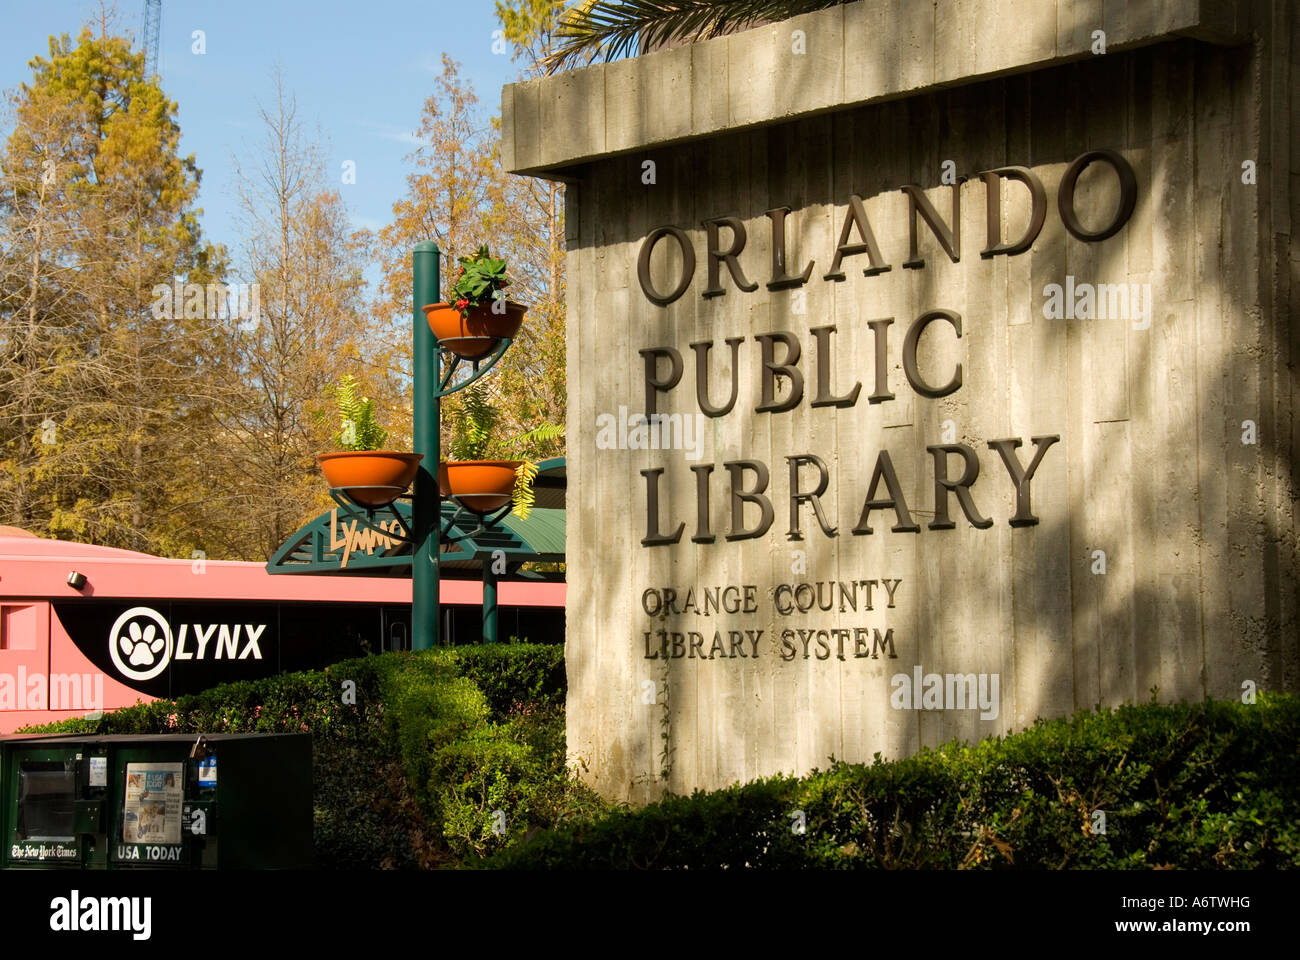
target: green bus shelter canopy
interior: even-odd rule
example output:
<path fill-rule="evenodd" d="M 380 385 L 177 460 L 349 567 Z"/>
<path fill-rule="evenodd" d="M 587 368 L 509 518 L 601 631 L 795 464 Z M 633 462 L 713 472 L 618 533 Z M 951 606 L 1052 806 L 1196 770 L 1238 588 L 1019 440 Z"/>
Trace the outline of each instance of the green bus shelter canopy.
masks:
<path fill-rule="evenodd" d="M 411 576 L 411 545 L 400 538 L 411 525 L 411 502 L 399 499 L 389 507 L 374 511 L 367 527 L 362 510 L 351 515 L 339 507 L 323 513 L 296 531 L 272 556 L 265 569 L 272 574 L 338 574 Z M 512 569 L 525 562 L 563 562 L 565 558 L 564 457 L 541 462 L 535 487 L 537 505 L 524 520 L 510 513 L 488 528 L 478 516 L 447 500 L 441 502 L 442 527 L 445 531 L 439 563 L 448 573 L 480 571 L 501 552 Z"/>

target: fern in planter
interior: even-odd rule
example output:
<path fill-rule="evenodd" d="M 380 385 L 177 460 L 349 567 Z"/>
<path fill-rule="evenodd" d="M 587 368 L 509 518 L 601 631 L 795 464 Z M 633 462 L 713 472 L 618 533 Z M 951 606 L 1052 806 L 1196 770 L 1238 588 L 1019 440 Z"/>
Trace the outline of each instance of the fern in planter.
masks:
<path fill-rule="evenodd" d="M 332 391 L 340 420 L 340 430 L 333 435 L 334 451 L 316 455 L 316 460 L 331 491 L 340 490 L 356 505 L 369 509 L 388 506 L 409 487 L 417 475 L 421 454 L 399 452 L 384 448 L 388 435 L 376 422 L 373 400 L 360 394 L 360 384 L 350 375 L 344 375 Z M 324 421 L 324 411 L 313 411 L 313 417 Z"/>
<path fill-rule="evenodd" d="M 449 447 L 450 459 L 458 461 L 478 461 L 491 459 L 523 460 L 516 470 L 516 482 L 511 495 L 512 513 L 525 520 L 536 503 L 534 485 L 538 468 L 531 456 L 537 445 L 560 438 L 564 433 L 564 426 L 546 423 L 510 438 L 497 438 L 494 432 L 499 419 L 498 413 L 487 398 L 486 391 L 477 384 L 463 391 Z"/>
<path fill-rule="evenodd" d="M 454 429 L 449 447 L 451 459 L 461 461 L 472 461 L 489 459 L 488 454 L 498 416 L 497 412 L 487 399 L 486 393 L 480 385 L 473 385 L 464 390 L 460 398 L 460 411 L 454 422 Z"/>
<path fill-rule="evenodd" d="M 352 452 L 381 450 L 387 436 L 386 431 L 379 426 L 374 415 L 374 403 L 372 399 L 360 395 L 359 383 L 349 374 L 344 376 L 335 389 L 335 400 L 341 420 L 341 428 L 334 441 L 338 449 Z"/>

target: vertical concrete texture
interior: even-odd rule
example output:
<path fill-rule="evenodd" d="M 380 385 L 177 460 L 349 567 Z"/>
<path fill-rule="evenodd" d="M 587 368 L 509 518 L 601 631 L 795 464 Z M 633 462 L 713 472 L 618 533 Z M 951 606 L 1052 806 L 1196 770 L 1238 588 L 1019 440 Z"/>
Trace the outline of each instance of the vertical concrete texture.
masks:
<path fill-rule="evenodd" d="M 1296 580 L 1297 329 L 1290 318 L 1300 282 L 1300 242 L 1293 233 L 1300 176 L 1300 17 L 1288 3 L 1140 4 L 941 0 L 932 5 L 861 3 L 695 45 L 508 88 L 508 161 L 514 169 L 568 181 L 568 741 L 571 758 L 605 795 L 638 802 L 771 774 L 900 755 L 954 738 L 975 739 L 1102 704 L 1240 697 L 1244 688 L 1300 689 Z M 620 417 L 645 412 L 645 349 L 672 348 L 682 357 L 681 382 L 657 395 L 657 412 L 695 419 L 697 343 L 709 341 L 709 401 L 726 401 L 732 377 L 730 338 L 738 338 L 735 407 L 705 421 L 699 450 L 624 448 Z M 1068 232 L 1057 205 L 1062 179 L 1074 158 L 1094 150 L 1116 151 L 1134 174 L 1136 205 L 1115 235 L 1090 243 Z M 980 256 L 988 244 L 984 170 L 1026 166 L 1045 188 L 1045 221 L 1031 247 L 1011 255 Z M 663 225 L 684 230 L 696 262 L 686 292 L 665 306 L 650 302 L 637 271 L 647 236 Z M 998 677 L 997 714 L 947 702 L 898 705 L 899 690 L 919 672 Z M 803 399 L 790 410 L 763 413 L 761 334 L 789 332 L 800 346 Z M 774 520 L 760 537 L 734 540 L 729 462 L 762 461 Z M 936 530 L 935 445 L 972 449 L 980 471 L 968 491 L 987 528 L 972 524 L 954 495 L 944 494 L 953 528 Z M 1120 206 L 1120 177 L 1098 160 L 1079 176 L 1074 202 L 1083 232 L 1106 226 Z M 720 295 L 704 296 L 710 278 L 706 221 L 735 217 L 747 234 L 736 260 L 749 291 L 720 263 Z M 889 270 L 869 273 L 865 252 L 843 258 L 843 279 L 825 279 L 856 195 Z M 871 533 L 857 532 L 881 451 L 887 452 L 917 532 L 898 532 L 894 508 L 870 511 Z M 826 466 L 825 533 L 808 500 L 795 503 L 801 539 L 791 538 L 791 457 L 814 454 Z M 918 341 L 916 376 L 941 386 L 961 364 L 961 387 L 936 398 L 915 389 L 904 367 L 905 336 L 920 316 L 941 309 L 960 316 L 960 338 L 947 320 L 932 322 Z M 1017 486 L 991 441 L 1016 438 L 1022 467 L 1053 436 L 1029 487 L 1036 524 L 1016 524 Z M 909 183 L 959 235 L 955 263 L 923 218 L 916 221 L 919 266 L 909 267 Z M 1029 190 L 1004 178 L 999 213 L 1003 242 L 1022 236 L 1029 221 Z M 786 272 L 814 263 L 806 283 L 772 287 L 772 209 L 785 207 Z M 671 237 L 655 244 L 648 281 L 665 292 L 682 272 L 681 254 Z M 1081 304 L 1080 290 L 1114 284 L 1105 318 Z M 824 339 L 830 345 L 828 393 L 853 403 L 816 405 Z M 708 465 L 708 531 L 699 530 L 699 469 Z M 799 493 L 817 488 L 817 465 L 801 463 Z M 647 529 L 650 485 L 658 488 L 658 531 Z M 876 349 L 884 330 L 886 383 L 876 381 Z M 735 609 L 705 608 L 730 585 Z M 674 544 L 641 543 L 685 524 Z M 961 457 L 947 455 L 948 477 L 961 475 Z M 721 226 L 718 247 L 727 250 L 735 233 Z M 1119 285 L 1137 297 L 1117 310 Z"/>

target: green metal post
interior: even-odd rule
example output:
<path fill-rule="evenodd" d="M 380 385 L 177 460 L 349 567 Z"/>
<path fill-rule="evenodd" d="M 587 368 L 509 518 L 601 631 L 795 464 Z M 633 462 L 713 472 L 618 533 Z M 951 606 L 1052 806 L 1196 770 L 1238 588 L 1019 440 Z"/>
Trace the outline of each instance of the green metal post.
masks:
<path fill-rule="evenodd" d="M 433 241 L 421 241 L 414 246 L 413 257 L 413 389 L 414 407 L 413 440 L 414 452 L 424 454 L 414 484 L 413 502 L 412 615 L 411 645 L 413 650 L 429 650 L 439 643 L 440 584 L 438 567 L 441 505 L 436 473 L 439 459 L 439 400 L 435 397 L 441 374 L 437 347 L 422 308 L 440 300 L 440 251 Z"/>
<path fill-rule="evenodd" d="M 483 643 L 496 643 L 498 639 L 497 576 L 493 568 L 493 561 L 485 556 L 483 564 L 483 595 L 482 599 Z"/>

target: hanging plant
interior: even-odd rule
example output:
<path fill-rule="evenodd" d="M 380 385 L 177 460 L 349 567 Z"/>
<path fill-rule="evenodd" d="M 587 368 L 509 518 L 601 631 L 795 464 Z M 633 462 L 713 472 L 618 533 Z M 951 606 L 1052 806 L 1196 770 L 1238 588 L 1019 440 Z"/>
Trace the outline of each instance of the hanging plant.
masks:
<path fill-rule="evenodd" d="M 380 449 L 387 436 L 386 432 L 377 422 L 374 415 L 374 402 L 369 398 L 360 395 L 359 383 L 348 373 L 334 389 L 337 409 L 341 419 L 340 430 L 334 437 L 335 445 L 346 451 L 372 451 Z"/>
<path fill-rule="evenodd" d="M 460 268 L 448 303 L 425 305 L 423 309 L 435 338 L 448 349 L 464 359 L 479 359 L 491 353 L 501 339 L 515 339 L 523 322 L 527 308 L 506 299 L 505 288 L 511 285 L 504 259 L 492 257 L 487 246 L 480 246 L 473 255 L 459 258 Z"/>
<path fill-rule="evenodd" d="M 511 282 L 506 273 L 506 261 L 501 258 L 492 258 L 487 245 L 482 245 L 473 255 L 458 258 L 461 265 L 457 279 L 453 287 L 453 306 L 461 312 L 462 317 L 468 319 L 471 309 L 490 305 L 495 299 L 505 300 L 504 290 Z"/>
<path fill-rule="evenodd" d="M 449 449 L 451 459 L 441 465 L 439 473 L 440 487 L 444 496 L 455 496 L 466 508 L 487 514 L 511 502 L 513 515 L 525 520 L 535 505 L 535 481 L 538 467 L 529 454 L 540 444 L 563 436 L 564 427 L 547 423 L 510 438 L 497 438 L 495 430 L 499 417 L 481 385 L 473 385 L 462 393 L 460 412 L 455 418 Z"/>
<path fill-rule="evenodd" d="M 359 383 L 350 374 L 344 376 L 334 390 L 336 406 L 340 420 L 340 428 L 333 438 L 339 451 L 316 456 L 322 472 L 331 488 L 342 489 L 353 502 L 369 508 L 386 506 L 403 493 L 415 479 L 421 455 L 380 449 L 388 436 L 375 418 L 373 400 L 361 395 Z"/>

